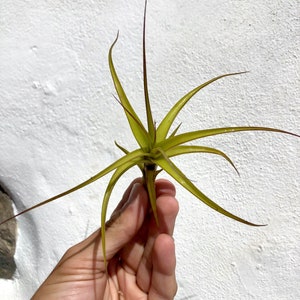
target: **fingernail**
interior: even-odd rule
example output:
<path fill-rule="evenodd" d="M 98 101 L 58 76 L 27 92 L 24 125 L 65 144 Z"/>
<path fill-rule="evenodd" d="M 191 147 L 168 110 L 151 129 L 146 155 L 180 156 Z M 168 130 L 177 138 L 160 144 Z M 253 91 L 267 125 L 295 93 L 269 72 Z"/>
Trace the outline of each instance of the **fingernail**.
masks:
<path fill-rule="evenodd" d="M 138 194 L 138 190 L 141 184 L 139 183 L 134 183 L 130 191 L 130 193 L 126 201 L 124 202 L 123 202 L 122 206 L 117 207 L 113 212 L 111 215 L 110 219 L 114 219 L 118 218 L 123 211 L 127 208 L 130 203 L 134 201 L 134 199 L 136 199 Z"/>
<path fill-rule="evenodd" d="M 138 192 L 139 187 L 140 189 L 141 184 L 139 183 L 135 183 L 132 187 L 130 194 L 128 198 L 128 200 L 125 205 L 126 206 L 137 198 Z"/>

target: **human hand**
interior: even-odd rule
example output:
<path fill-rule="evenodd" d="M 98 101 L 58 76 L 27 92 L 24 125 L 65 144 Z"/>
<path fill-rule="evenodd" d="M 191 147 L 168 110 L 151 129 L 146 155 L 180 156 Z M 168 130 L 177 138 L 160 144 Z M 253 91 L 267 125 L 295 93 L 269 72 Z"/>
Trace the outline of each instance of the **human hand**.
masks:
<path fill-rule="evenodd" d="M 168 180 L 156 180 L 157 208 L 159 227 L 156 225 L 153 214 L 149 212 L 149 203 L 147 193 L 140 179 L 135 179 L 126 191 L 121 201 L 107 223 L 106 236 L 106 256 L 108 268 L 106 272 L 101 243 L 100 229 L 85 240 L 69 249 L 49 276 L 36 292 L 32 299 L 82 299 L 86 300 L 93 299 L 128 299 L 132 300 L 141 299 L 165 300 L 174 298 L 177 288 L 175 273 L 175 245 L 172 237 L 176 216 L 178 212 L 178 204 L 175 198 L 175 188 Z"/>

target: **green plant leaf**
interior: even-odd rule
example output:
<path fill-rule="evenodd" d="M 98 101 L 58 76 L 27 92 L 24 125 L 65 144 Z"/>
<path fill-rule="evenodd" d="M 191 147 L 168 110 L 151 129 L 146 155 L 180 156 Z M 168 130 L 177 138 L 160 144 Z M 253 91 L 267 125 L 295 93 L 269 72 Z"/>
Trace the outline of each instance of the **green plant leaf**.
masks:
<path fill-rule="evenodd" d="M 188 142 L 206 137 L 223 134 L 228 133 L 240 132 L 245 131 L 266 131 L 273 132 L 282 133 L 298 137 L 300 137 L 299 135 L 286 131 L 278 129 L 265 127 L 252 127 L 234 127 L 216 128 L 212 129 L 200 130 L 189 132 L 173 136 L 161 142 L 156 144 L 156 148 L 161 148 L 165 151 L 178 145 L 184 144 Z"/>
<path fill-rule="evenodd" d="M 128 154 L 129 152 L 129 151 L 120 145 L 115 141 L 115 144 L 123 153 Z M 141 172 L 143 172 L 143 164 L 139 163 L 141 164 L 138 164 L 139 169 L 140 167 Z"/>
<path fill-rule="evenodd" d="M 146 1 L 144 9 L 144 13 L 143 32 L 143 76 L 144 92 L 145 104 L 147 120 L 148 127 L 148 131 L 150 138 L 150 139 L 152 146 L 155 142 L 156 136 L 155 127 L 153 119 L 151 107 L 149 99 L 148 86 L 147 74 L 146 53 L 146 19 L 147 1 Z"/>
<path fill-rule="evenodd" d="M 185 176 L 175 165 L 170 159 L 167 160 L 163 158 L 159 158 L 154 161 L 171 176 L 181 185 L 200 200 L 207 205 L 218 212 L 230 218 L 242 223 L 253 226 L 264 226 L 262 225 L 255 224 L 253 223 L 245 220 L 231 213 L 224 209 L 209 198 L 204 194 Z"/>
<path fill-rule="evenodd" d="M 114 85 L 117 92 L 119 98 L 123 107 L 132 132 L 138 144 L 143 148 L 147 149 L 149 144 L 149 135 L 143 125 L 130 103 L 124 91 L 116 72 L 113 61 L 112 56 L 113 47 L 116 43 L 118 39 L 118 34 L 115 40 L 110 48 L 108 57 L 110 70 Z"/>
<path fill-rule="evenodd" d="M 169 137 L 171 137 L 175 136 L 182 124 L 181 122 L 174 130 L 170 135 Z"/>
<path fill-rule="evenodd" d="M 157 142 L 159 142 L 163 141 L 166 137 L 169 131 L 169 130 L 175 119 L 178 114 L 188 101 L 197 93 L 202 89 L 212 83 L 222 78 L 241 74 L 245 73 L 247 72 L 239 72 L 237 73 L 230 73 L 221 75 L 214 78 L 198 86 L 188 93 L 183 97 L 174 105 L 161 122 L 157 130 L 156 136 Z"/>
<path fill-rule="evenodd" d="M 115 144 L 123 153 L 128 154 L 129 152 L 129 151 L 115 141 Z"/>
<path fill-rule="evenodd" d="M 207 153 L 219 155 L 226 159 L 228 161 L 238 174 L 240 173 L 238 171 L 231 159 L 223 152 L 217 149 L 212 148 L 203 146 L 184 145 L 180 145 L 170 149 L 166 151 L 166 156 L 170 158 L 176 156 L 185 154 L 198 153 Z"/>
<path fill-rule="evenodd" d="M 101 178 L 112 171 L 129 162 L 131 162 L 138 165 L 139 163 L 143 162 L 144 156 L 145 158 L 145 153 L 142 149 L 138 149 L 138 150 L 133 151 L 122 157 L 89 179 L 83 182 L 68 190 L 54 196 L 35 205 L 7 219 L 0 222 L 0 225 L 14 218 L 30 211 L 51 202 L 65 196 L 78 190 L 84 187 Z"/>
<path fill-rule="evenodd" d="M 148 194 L 149 200 L 153 214 L 154 218 L 156 222 L 157 226 L 159 226 L 159 222 L 157 213 L 156 204 L 156 199 L 155 180 L 157 174 L 158 174 L 156 170 L 156 165 L 155 168 L 149 170 L 149 169 L 144 172 L 144 176 L 143 176 Z"/>

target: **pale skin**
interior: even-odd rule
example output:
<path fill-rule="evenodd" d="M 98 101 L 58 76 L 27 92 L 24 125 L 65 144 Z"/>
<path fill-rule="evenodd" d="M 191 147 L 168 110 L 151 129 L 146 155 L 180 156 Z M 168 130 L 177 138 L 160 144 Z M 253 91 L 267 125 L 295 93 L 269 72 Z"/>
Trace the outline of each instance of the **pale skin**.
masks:
<path fill-rule="evenodd" d="M 121 299 L 140 300 L 144 299 L 157 300 L 169 300 L 174 298 L 177 288 L 175 273 L 176 258 L 174 241 L 172 237 L 176 218 L 179 208 L 175 196 L 175 188 L 168 180 L 156 180 L 157 206 L 159 228 L 156 224 L 153 215 L 150 211 L 147 193 L 140 180 L 136 178 L 128 188 L 116 209 L 107 223 L 106 240 L 106 254 L 108 265 L 108 271 L 106 272 L 101 243 L 101 238 L 99 229 L 82 242 L 70 248 L 65 254 L 49 276 L 36 292 L 32 299 L 51 299 L 110 300 Z"/>

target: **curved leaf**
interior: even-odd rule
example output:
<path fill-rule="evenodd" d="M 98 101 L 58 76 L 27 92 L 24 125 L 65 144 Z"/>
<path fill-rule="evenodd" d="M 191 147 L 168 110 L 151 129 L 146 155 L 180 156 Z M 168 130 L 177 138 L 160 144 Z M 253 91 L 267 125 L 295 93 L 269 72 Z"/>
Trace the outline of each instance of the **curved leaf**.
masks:
<path fill-rule="evenodd" d="M 126 154 L 130 153 L 129 152 L 129 151 L 120 145 L 115 141 L 115 145 L 123 152 Z M 138 164 L 138 166 L 143 174 L 143 166 L 140 162 L 140 164 Z"/>
<path fill-rule="evenodd" d="M 252 223 L 241 218 L 229 212 L 214 202 L 199 190 L 170 160 L 167 160 L 162 158 L 160 159 L 156 159 L 155 162 L 162 168 L 180 184 L 186 189 L 200 200 L 213 209 L 222 214 L 230 218 L 245 224 L 253 226 L 264 226 Z"/>
<path fill-rule="evenodd" d="M 109 65 L 111 74 L 114 84 L 116 90 L 123 107 L 130 126 L 133 134 L 138 144 L 143 148 L 147 148 L 149 143 L 149 136 L 142 123 L 132 107 L 125 93 L 117 75 L 113 62 L 112 57 L 112 50 L 118 39 L 118 35 L 110 48 L 109 53 Z"/>
<path fill-rule="evenodd" d="M 159 142 L 163 141 L 166 137 L 173 122 L 178 114 L 187 102 L 197 93 L 202 89 L 215 81 L 228 76 L 232 76 L 245 73 L 247 72 L 238 72 L 236 73 L 230 73 L 221 75 L 214 78 L 206 82 L 195 88 L 179 100 L 171 109 L 164 118 L 160 124 L 157 130 L 156 139 L 157 137 L 157 142 Z"/>
<path fill-rule="evenodd" d="M 165 151 L 178 145 L 184 144 L 193 140 L 200 139 L 206 137 L 222 134 L 238 132 L 247 131 L 266 131 L 273 132 L 282 133 L 294 136 L 300 137 L 299 135 L 286 131 L 278 129 L 265 127 L 252 127 L 232 127 L 218 128 L 203 130 L 194 131 L 181 134 L 171 137 L 161 142 L 156 145 L 157 148 L 161 148 Z"/>
<path fill-rule="evenodd" d="M 217 149 L 212 148 L 203 146 L 183 145 L 179 145 L 181 146 L 177 146 L 166 151 L 166 156 L 171 157 L 177 156 L 178 155 L 194 153 L 207 153 L 219 155 L 226 159 L 228 161 L 238 174 L 240 173 L 238 171 L 231 159 L 223 152 Z"/>
<path fill-rule="evenodd" d="M 89 179 L 70 189 L 41 202 L 7 219 L 0 222 L 0 225 L 12 219 L 21 215 L 34 209 L 42 206 L 48 203 L 58 199 L 62 197 L 72 193 L 88 185 L 104 176 L 119 167 L 126 163 L 131 162 L 135 164 L 139 164 L 142 159 L 144 158 L 145 154 L 141 149 L 140 149 L 133 151 L 122 157 Z"/>

